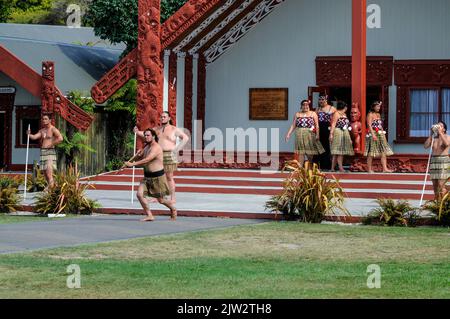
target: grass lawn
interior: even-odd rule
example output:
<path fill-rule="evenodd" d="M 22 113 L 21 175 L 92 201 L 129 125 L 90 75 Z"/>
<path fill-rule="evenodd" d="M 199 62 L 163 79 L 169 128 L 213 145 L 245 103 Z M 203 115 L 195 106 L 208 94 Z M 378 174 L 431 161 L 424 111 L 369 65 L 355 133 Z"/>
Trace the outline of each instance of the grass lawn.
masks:
<path fill-rule="evenodd" d="M 450 298 L 450 230 L 442 228 L 395 228 L 325 225 L 313 225 L 285 222 L 272 222 L 262 224 L 183 234 L 152 237 L 100 244 L 38 251 L 24 254 L 0 255 L 0 298 L 217 298 Z M 78 264 L 81 269 L 81 289 L 67 289 L 66 284 L 67 276 L 66 269 L 69 264 Z M 367 289 L 367 268 L 371 263 L 381 266 L 381 289 Z"/>

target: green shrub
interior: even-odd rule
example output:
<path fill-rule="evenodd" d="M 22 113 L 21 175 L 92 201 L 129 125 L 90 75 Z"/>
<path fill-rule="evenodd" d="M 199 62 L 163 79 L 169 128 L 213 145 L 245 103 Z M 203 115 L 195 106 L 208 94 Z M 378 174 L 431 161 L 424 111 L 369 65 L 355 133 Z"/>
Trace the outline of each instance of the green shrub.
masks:
<path fill-rule="evenodd" d="M 416 211 L 408 202 L 403 200 L 395 201 L 391 199 L 377 199 L 377 202 L 380 207 L 374 209 L 362 220 L 363 224 L 368 225 L 375 224 L 379 225 L 392 226 L 415 226 L 419 217 Z"/>
<path fill-rule="evenodd" d="M 20 198 L 18 194 L 18 187 L 20 184 L 20 179 L 16 177 L 16 178 L 5 177 L 1 176 L 0 179 L 0 213 L 10 213 L 16 211 L 19 207 L 20 202 Z"/>
<path fill-rule="evenodd" d="M 341 211 L 346 215 L 350 215 L 344 206 L 344 194 L 342 189 L 336 180 L 328 180 L 325 174 L 321 173 L 317 165 L 306 162 L 302 168 L 298 161 L 290 161 L 285 165 L 284 170 L 290 172 L 288 177 L 283 184 L 283 190 L 281 194 L 274 196 L 266 203 L 265 208 L 272 212 L 281 213 L 291 218 L 299 219 L 303 222 L 314 223 L 319 223 L 325 219 L 326 215 L 332 214 L 336 214 L 336 211 Z"/>
<path fill-rule="evenodd" d="M 109 161 L 106 165 L 105 170 L 108 172 L 118 170 L 121 168 L 126 160 L 125 160 L 118 158 L 113 158 L 113 159 Z"/>
<path fill-rule="evenodd" d="M 28 177 L 27 184 L 27 191 L 30 192 L 40 192 L 44 190 L 47 186 L 47 182 L 42 171 L 37 169 L 36 172 L 36 176 L 34 179 L 30 176 Z"/>
<path fill-rule="evenodd" d="M 17 188 L 17 190 L 20 184 L 21 186 L 23 179 L 22 177 L 16 177 L 0 176 L 0 188 Z"/>
<path fill-rule="evenodd" d="M 69 167 L 66 173 L 58 173 L 55 177 L 55 184 L 48 191 L 36 196 L 36 203 L 34 207 L 35 212 L 44 215 L 52 213 L 55 214 L 77 214 L 88 215 L 93 213 L 96 208 L 101 207 L 97 202 L 86 197 L 85 190 L 92 186 L 91 185 L 79 183 L 79 174 L 75 172 L 74 167 Z"/>
<path fill-rule="evenodd" d="M 430 211 L 434 216 L 435 221 L 439 225 L 446 226 L 450 226 L 450 197 L 448 192 L 440 201 L 435 200 L 426 202 L 424 206 L 424 209 L 426 209 Z"/>

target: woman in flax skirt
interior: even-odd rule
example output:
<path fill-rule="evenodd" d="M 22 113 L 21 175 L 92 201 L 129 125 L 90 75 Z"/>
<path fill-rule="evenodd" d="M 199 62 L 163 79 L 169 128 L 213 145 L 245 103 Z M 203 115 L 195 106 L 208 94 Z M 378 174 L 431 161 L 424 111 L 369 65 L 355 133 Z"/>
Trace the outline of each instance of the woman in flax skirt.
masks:
<path fill-rule="evenodd" d="M 367 156 L 367 160 L 368 170 L 369 173 L 374 173 L 372 164 L 373 162 L 373 158 L 380 157 L 384 173 L 392 173 L 392 170 L 388 169 L 387 162 L 387 157 L 394 154 L 390 146 L 387 141 L 386 136 L 386 132 L 383 127 L 383 121 L 381 120 L 380 109 L 381 111 L 382 102 L 374 102 L 371 107 L 370 111 L 367 117 L 368 134 L 366 136 L 366 142 L 365 151 L 364 155 Z"/>
<path fill-rule="evenodd" d="M 301 111 L 296 113 L 292 124 L 285 139 L 287 143 L 291 135 L 295 130 L 295 152 L 298 157 L 300 165 L 303 166 L 306 156 L 308 160 L 312 160 L 313 156 L 323 154 L 325 151 L 319 140 L 319 134 L 318 117 L 316 113 L 310 109 L 310 101 L 306 100 L 301 102 Z"/>
<path fill-rule="evenodd" d="M 346 114 L 347 108 L 347 104 L 344 102 L 339 102 L 337 106 L 337 110 L 334 114 L 331 123 L 331 128 L 329 138 L 331 145 L 332 162 L 331 171 L 334 171 L 337 163 L 339 167 L 339 172 L 345 172 L 343 166 L 343 162 L 344 156 L 354 156 L 354 151 L 353 146 L 350 134 L 351 129 L 350 122 Z"/>

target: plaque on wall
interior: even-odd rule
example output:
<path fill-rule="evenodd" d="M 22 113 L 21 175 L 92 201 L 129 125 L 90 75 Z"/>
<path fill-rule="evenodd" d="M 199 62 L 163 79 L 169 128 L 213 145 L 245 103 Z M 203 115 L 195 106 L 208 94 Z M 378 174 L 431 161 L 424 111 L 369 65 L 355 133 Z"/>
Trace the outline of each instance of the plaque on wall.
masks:
<path fill-rule="evenodd" d="M 250 114 L 249 116 L 250 120 L 288 120 L 288 88 L 250 88 Z"/>

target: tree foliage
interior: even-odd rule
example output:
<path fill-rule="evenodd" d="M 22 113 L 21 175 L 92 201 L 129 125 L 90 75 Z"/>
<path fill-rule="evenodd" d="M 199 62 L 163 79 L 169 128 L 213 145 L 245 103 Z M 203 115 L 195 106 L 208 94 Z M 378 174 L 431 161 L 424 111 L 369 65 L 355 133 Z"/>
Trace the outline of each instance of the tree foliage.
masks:
<path fill-rule="evenodd" d="M 7 21 L 11 14 L 13 6 L 13 3 L 9 0 L 0 0 L 0 23 L 3 23 Z"/>
<path fill-rule="evenodd" d="M 138 7 L 137 0 L 96 0 L 91 5 L 87 14 L 87 18 L 90 24 L 94 26 L 95 35 L 104 40 L 108 40 L 114 44 L 124 42 L 127 47 L 125 54 L 137 46 L 138 22 Z M 161 21 L 163 22 L 181 7 L 187 0 L 161 0 Z"/>

